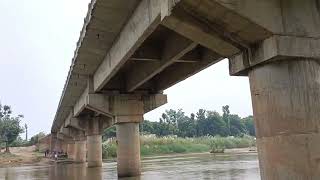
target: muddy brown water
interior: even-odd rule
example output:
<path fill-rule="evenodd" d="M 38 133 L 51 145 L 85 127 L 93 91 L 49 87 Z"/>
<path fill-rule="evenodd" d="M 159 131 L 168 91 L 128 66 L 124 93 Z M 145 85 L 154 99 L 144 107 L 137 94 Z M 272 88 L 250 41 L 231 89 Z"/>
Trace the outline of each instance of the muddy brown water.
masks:
<path fill-rule="evenodd" d="M 246 153 L 244 154 L 223 154 L 219 155 L 205 154 L 194 154 L 190 155 L 168 156 L 145 158 L 142 162 L 142 172 L 141 176 L 132 178 L 120 178 L 123 180 L 166 180 L 175 179 L 180 180 L 191 179 L 226 180 L 260 180 L 257 153 Z M 0 180 L 44 180 L 48 179 L 53 180 L 88 180 L 117 179 L 116 162 L 105 162 L 101 168 L 86 168 L 85 165 L 77 164 L 65 164 L 42 166 L 28 166 L 4 168 L 0 168 Z"/>

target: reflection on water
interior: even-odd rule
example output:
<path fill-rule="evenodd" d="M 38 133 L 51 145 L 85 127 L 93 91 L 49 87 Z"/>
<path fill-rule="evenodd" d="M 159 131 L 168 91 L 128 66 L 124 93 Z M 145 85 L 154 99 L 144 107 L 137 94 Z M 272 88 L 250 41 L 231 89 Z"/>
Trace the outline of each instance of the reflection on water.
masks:
<path fill-rule="evenodd" d="M 259 174 L 257 155 L 255 154 L 221 155 L 202 154 L 200 155 L 194 155 L 172 156 L 148 158 L 144 159 L 142 163 L 142 174 L 140 177 L 130 178 L 120 178 L 123 180 L 140 180 L 150 179 L 155 180 L 182 179 L 201 179 L 224 180 L 253 180 L 260 179 Z M 11 180 L 51 179 L 58 180 L 88 180 L 117 179 L 116 163 L 112 162 L 104 163 L 102 168 L 86 168 L 86 166 L 82 164 L 67 164 L 63 165 L 41 166 L 16 167 L 14 168 L 0 168 L 0 179 Z"/>

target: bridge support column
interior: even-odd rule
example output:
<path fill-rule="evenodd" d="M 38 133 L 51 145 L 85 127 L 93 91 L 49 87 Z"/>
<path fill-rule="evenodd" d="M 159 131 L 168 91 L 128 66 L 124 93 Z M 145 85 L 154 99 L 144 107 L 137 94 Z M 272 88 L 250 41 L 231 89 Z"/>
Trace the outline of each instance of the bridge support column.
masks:
<path fill-rule="evenodd" d="M 255 67 L 249 72 L 252 99 L 254 116 L 257 135 L 257 142 L 259 157 L 261 176 L 262 180 L 281 180 L 320 179 L 320 135 L 319 131 L 320 117 L 320 64 L 319 60 L 309 58 L 292 58 Z"/>
<path fill-rule="evenodd" d="M 101 167 L 102 165 L 102 136 L 101 136 L 103 128 L 102 122 L 98 119 L 94 118 L 90 120 L 88 120 L 87 131 L 87 150 L 88 148 L 87 165 L 89 167 Z"/>
<path fill-rule="evenodd" d="M 64 136 L 60 133 L 59 134 L 58 132 L 56 137 L 53 151 L 58 152 L 59 152 L 63 151 L 63 142 L 64 144 L 63 140 Z"/>
<path fill-rule="evenodd" d="M 112 101 L 113 113 L 115 117 L 114 122 L 116 124 L 117 144 L 117 165 L 118 177 L 124 177 L 137 176 L 141 174 L 140 155 L 140 144 L 139 127 L 139 123 L 143 121 L 143 114 L 164 104 L 168 101 L 166 95 L 159 94 L 153 95 L 144 95 L 146 96 L 127 94 L 120 95 L 114 96 Z"/>
<path fill-rule="evenodd" d="M 69 141 L 67 147 L 67 154 L 69 159 L 75 160 L 75 141 Z"/>
<path fill-rule="evenodd" d="M 50 152 L 53 152 L 55 150 L 55 146 L 57 139 L 57 134 L 56 133 L 52 133 L 51 135 L 50 142 Z"/>
<path fill-rule="evenodd" d="M 86 140 L 76 140 L 75 143 L 75 157 L 74 162 L 78 163 L 82 163 L 86 162 Z"/>
<path fill-rule="evenodd" d="M 117 164 L 118 176 L 121 177 L 135 176 L 140 175 L 141 171 L 140 162 L 140 146 L 139 127 L 139 123 L 121 123 L 116 125 L 117 140 L 118 144 L 117 151 Z"/>
<path fill-rule="evenodd" d="M 85 163 L 86 161 L 86 149 L 87 151 L 86 144 L 86 138 L 83 131 L 77 130 L 75 132 L 74 138 L 75 142 L 74 149 L 75 147 L 74 156 L 74 162 L 77 163 Z"/>

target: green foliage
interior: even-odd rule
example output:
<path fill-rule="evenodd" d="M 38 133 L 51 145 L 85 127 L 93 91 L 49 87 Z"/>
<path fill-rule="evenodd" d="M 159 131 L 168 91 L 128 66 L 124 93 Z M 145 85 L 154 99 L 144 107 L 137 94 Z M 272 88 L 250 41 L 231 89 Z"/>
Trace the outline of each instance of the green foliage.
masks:
<path fill-rule="evenodd" d="M 21 127 L 20 126 L 20 121 L 23 117 L 22 115 L 14 116 L 12 115 L 12 111 L 10 106 L 4 105 L 3 107 L 0 103 L 0 140 L 6 143 L 6 150 L 8 153 L 9 149 L 9 144 L 16 140 L 19 135 L 19 134 L 23 132 L 23 128 Z"/>
<path fill-rule="evenodd" d="M 244 123 L 245 128 L 248 132 L 249 135 L 254 136 L 255 136 L 255 130 L 253 116 L 249 116 L 247 117 L 242 119 L 243 125 Z"/>
<path fill-rule="evenodd" d="M 22 138 L 18 136 L 16 140 L 15 140 L 9 145 L 12 147 L 23 147 L 31 145 L 30 144 L 30 142 L 22 139 Z"/>
<path fill-rule="evenodd" d="M 250 147 L 255 145 L 255 134 L 253 117 L 249 116 L 243 119 L 235 114 L 231 114 L 228 105 L 222 107 L 223 114 L 221 116 L 218 112 L 200 109 L 195 114 L 193 113 L 188 116 L 180 109 L 176 110 L 171 109 L 164 112 L 158 122 L 153 122 L 146 120 L 140 123 L 141 141 L 141 156 L 178 153 L 201 152 L 206 152 L 210 151 L 215 152 L 222 152 L 226 149 Z M 104 140 L 108 140 L 103 143 L 103 158 L 116 157 L 116 141 L 108 139 L 116 137 L 116 127 L 111 127 L 104 131 Z"/>
<path fill-rule="evenodd" d="M 242 137 L 233 137 L 207 136 L 195 138 L 183 138 L 175 136 L 156 137 L 155 135 L 145 135 L 140 137 L 140 150 L 142 156 L 159 155 L 179 153 L 194 153 L 207 152 L 211 151 L 213 152 L 217 152 L 221 150 L 235 148 L 241 148 L 250 147 L 255 145 L 255 138 L 250 136 L 246 135 Z M 103 158 L 115 158 L 117 149 L 116 141 L 114 139 L 110 139 L 107 141 L 103 142 L 102 147 Z"/>
<path fill-rule="evenodd" d="M 39 132 L 39 133 L 35 135 L 30 138 L 29 145 L 34 145 L 39 142 L 38 141 L 38 140 L 46 136 L 47 135 L 43 132 Z"/>
<path fill-rule="evenodd" d="M 171 109 L 166 111 L 162 115 L 159 122 L 151 122 L 147 120 L 140 124 L 140 131 L 144 134 L 154 134 L 161 137 L 163 136 L 176 135 L 179 137 L 188 137 L 215 136 L 219 135 L 223 137 L 230 136 L 242 136 L 246 134 L 253 136 L 255 135 L 254 129 L 253 118 L 252 116 L 247 117 L 242 119 L 238 115 L 230 113 L 229 106 L 227 105 L 222 107 L 223 113 L 222 117 L 217 111 L 210 111 L 202 109 L 199 109 L 196 115 L 192 113 L 190 116 L 186 116 L 184 112 L 180 109 L 176 111 Z"/>
<path fill-rule="evenodd" d="M 102 143 L 102 157 L 106 159 L 107 158 L 115 158 L 117 155 L 117 146 L 115 140 L 109 140 L 111 141 L 106 141 Z"/>
<path fill-rule="evenodd" d="M 103 139 L 105 139 L 105 140 L 109 138 L 116 137 L 116 128 L 117 127 L 113 126 L 109 128 L 104 130 L 103 135 Z"/>

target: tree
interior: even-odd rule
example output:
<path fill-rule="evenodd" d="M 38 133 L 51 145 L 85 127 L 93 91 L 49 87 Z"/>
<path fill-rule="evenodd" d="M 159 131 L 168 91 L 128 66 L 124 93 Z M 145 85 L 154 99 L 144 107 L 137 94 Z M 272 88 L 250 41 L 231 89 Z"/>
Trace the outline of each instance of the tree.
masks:
<path fill-rule="evenodd" d="M 223 119 L 226 124 L 228 128 L 228 135 L 232 134 L 231 133 L 230 121 L 229 116 L 230 114 L 229 105 L 226 105 L 222 107 L 223 115 Z"/>
<path fill-rule="evenodd" d="M 20 120 L 24 117 L 21 115 L 15 116 L 17 117 L 12 116 L 12 111 L 10 106 L 6 105 L 2 106 L 0 103 L 0 136 L 1 140 L 5 142 L 6 150 L 5 152 L 10 152 L 9 150 L 9 146 L 19 135 L 19 134 L 23 132 L 23 128 L 21 127 L 20 126 Z"/>
<path fill-rule="evenodd" d="M 203 133 L 203 129 L 204 128 L 200 127 L 203 123 L 203 120 L 204 122 L 206 118 L 205 113 L 206 115 L 206 110 L 202 109 L 201 110 L 200 108 L 196 114 L 196 120 L 197 118 L 196 123 L 196 136 L 201 136 L 206 135 Z"/>
<path fill-rule="evenodd" d="M 207 111 L 207 117 L 209 126 L 211 126 L 212 127 L 210 135 L 217 136 L 215 135 L 226 136 L 228 135 L 228 130 L 227 126 L 225 122 L 218 112 L 214 111 Z"/>
<path fill-rule="evenodd" d="M 240 136 L 246 133 L 246 130 L 244 125 L 239 116 L 235 114 L 230 114 L 228 118 L 230 123 L 230 135 L 233 136 Z"/>
<path fill-rule="evenodd" d="M 28 127 L 26 123 L 25 122 L 24 128 L 25 126 L 25 133 L 26 137 L 25 135 L 25 141 L 29 140 L 28 139 Z"/>
<path fill-rule="evenodd" d="M 246 129 L 248 134 L 252 136 L 253 136 L 257 135 L 255 133 L 255 129 L 253 116 L 249 116 L 244 118 L 243 117 L 242 121 Z"/>
<path fill-rule="evenodd" d="M 34 145 L 39 142 L 38 141 L 38 140 L 46 136 L 47 135 L 43 132 L 39 132 L 39 133 L 31 137 L 29 143 L 30 145 Z"/>
<path fill-rule="evenodd" d="M 106 139 L 114 137 L 116 137 L 116 126 L 111 126 L 113 127 L 110 127 L 104 130 L 103 134 L 103 138 Z"/>

